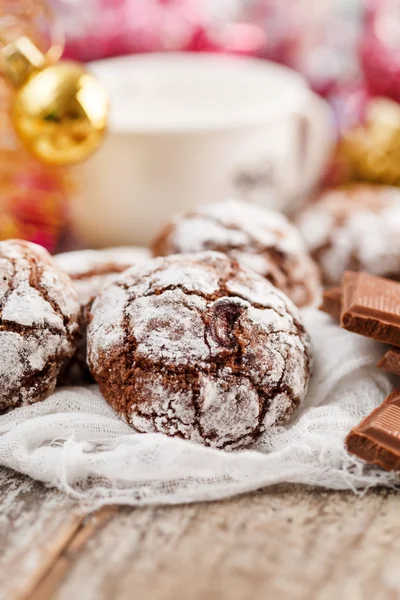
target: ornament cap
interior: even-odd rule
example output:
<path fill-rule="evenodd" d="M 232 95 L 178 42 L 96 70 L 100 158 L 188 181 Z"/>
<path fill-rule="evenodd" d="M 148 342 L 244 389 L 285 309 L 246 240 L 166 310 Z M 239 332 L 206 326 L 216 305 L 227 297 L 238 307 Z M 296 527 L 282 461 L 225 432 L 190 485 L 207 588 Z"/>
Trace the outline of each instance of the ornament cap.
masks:
<path fill-rule="evenodd" d="M 40 70 L 46 66 L 47 62 L 45 55 L 37 48 L 29 38 L 25 37 L 21 37 L 8 44 L 3 48 L 2 52 L 3 70 L 6 77 L 14 86 L 19 87 L 24 84 L 32 72 Z"/>

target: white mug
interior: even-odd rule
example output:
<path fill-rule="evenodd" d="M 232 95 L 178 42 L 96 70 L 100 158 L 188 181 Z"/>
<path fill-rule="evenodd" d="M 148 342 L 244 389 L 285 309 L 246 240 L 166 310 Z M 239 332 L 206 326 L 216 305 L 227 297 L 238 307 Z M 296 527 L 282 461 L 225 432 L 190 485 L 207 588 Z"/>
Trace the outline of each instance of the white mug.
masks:
<path fill-rule="evenodd" d="M 164 222 L 175 212 L 189 210 L 199 203 L 218 201 L 230 197 L 252 200 L 283 210 L 291 209 L 316 183 L 328 160 L 334 137 L 331 111 L 325 102 L 312 93 L 300 76 L 287 68 L 261 60 L 209 54 L 169 53 L 141 55 L 110 59 L 91 64 L 91 69 L 108 88 L 111 99 L 110 129 L 104 147 L 83 166 L 83 194 L 72 205 L 73 226 L 85 245 L 94 247 L 127 244 L 146 244 Z"/>

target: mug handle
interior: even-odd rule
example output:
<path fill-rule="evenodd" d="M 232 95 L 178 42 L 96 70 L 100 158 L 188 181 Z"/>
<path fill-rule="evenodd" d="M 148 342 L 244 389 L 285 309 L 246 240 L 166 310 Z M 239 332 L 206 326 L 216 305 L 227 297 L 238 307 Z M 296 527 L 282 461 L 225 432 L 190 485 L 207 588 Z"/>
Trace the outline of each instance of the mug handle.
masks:
<path fill-rule="evenodd" d="M 334 115 L 332 109 L 326 101 L 311 91 L 307 91 L 304 101 L 303 106 L 298 115 L 299 119 L 299 151 L 302 167 L 302 175 L 303 189 L 298 191 L 303 194 L 313 188 L 320 179 L 328 162 L 330 156 L 336 139 L 336 130 L 334 122 Z"/>

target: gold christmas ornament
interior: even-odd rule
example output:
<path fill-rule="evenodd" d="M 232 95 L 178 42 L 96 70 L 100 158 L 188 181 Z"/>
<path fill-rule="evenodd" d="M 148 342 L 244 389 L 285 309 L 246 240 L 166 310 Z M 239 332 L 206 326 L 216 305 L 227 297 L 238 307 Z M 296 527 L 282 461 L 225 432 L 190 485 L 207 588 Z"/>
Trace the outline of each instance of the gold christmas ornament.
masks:
<path fill-rule="evenodd" d="M 340 142 L 340 152 L 349 160 L 353 177 L 360 180 L 393 185 L 400 185 L 400 104 L 384 98 L 377 98 L 370 101 L 368 106 L 365 125 L 352 129 Z"/>
<path fill-rule="evenodd" d="M 104 87 L 78 63 L 67 61 L 50 64 L 48 58 L 26 37 L 22 37 L 5 46 L 2 52 L 4 74 L 16 89 L 11 110 L 11 120 L 19 137 L 26 147 L 42 162 L 52 165 L 66 165 L 84 161 L 101 145 L 106 129 L 108 112 L 108 98 Z"/>

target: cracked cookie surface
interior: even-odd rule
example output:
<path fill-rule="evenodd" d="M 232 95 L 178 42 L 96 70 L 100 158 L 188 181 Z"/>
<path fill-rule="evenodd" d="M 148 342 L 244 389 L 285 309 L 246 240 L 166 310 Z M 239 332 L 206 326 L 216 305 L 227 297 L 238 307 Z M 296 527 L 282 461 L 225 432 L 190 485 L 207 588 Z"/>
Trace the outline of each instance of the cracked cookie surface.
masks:
<path fill-rule="evenodd" d="M 69 277 L 60 271 L 47 251 L 34 244 L 18 240 L 0 241 L 0 308 L 1 312 L 0 331 L 0 412 L 44 399 L 53 391 L 59 370 L 64 360 L 71 356 L 75 350 L 76 337 L 78 330 L 79 305 L 75 291 Z"/>
<path fill-rule="evenodd" d="M 292 224 L 280 213 L 256 205 L 233 200 L 199 206 L 194 211 L 174 217 L 161 231 L 152 244 L 153 256 L 163 256 L 180 253 L 190 253 L 208 250 L 224 252 L 261 275 L 287 294 L 298 307 L 313 304 L 319 299 L 320 285 L 318 269 L 309 256 L 300 235 Z"/>
<path fill-rule="evenodd" d="M 400 192 L 398 188 L 380 185 L 357 183 L 325 190 L 298 212 L 295 221 L 303 237 L 311 255 L 320 267 L 324 283 L 329 286 L 339 285 L 344 271 L 366 271 L 373 274 L 400 280 Z"/>
<path fill-rule="evenodd" d="M 94 382 L 88 368 L 86 358 L 87 349 L 86 334 L 90 307 L 96 295 L 116 278 L 121 272 L 134 265 L 149 259 L 150 253 L 146 248 L 138 247 L 117 247 L 100 250 L 81 250 L 62 253 L 54 257 L 57 264 L 71 279 L 77 293 L 80 306 L 79 331 L 76 353 L 63 365 L 58 378 L 58 385 L 77 385 Z"/>
<path fill-rule="evenodd" d="M 311 353 L 309 338 L 303 326 L 298 310 L 287 297 L 266 280 L 228 256 L 217 252 L 206 252 L 190 255 L 178 255 L 154 259 L 126 271 L 95 299 L 91 309 L 92 318 L 88 330 L 88 362 L 104 396 L 119 414 L 138 431 L 166 433 L 219 448 L 235 448 L 247 445 L 254 440 L 268 427 L 284 423 L 304 399 L 310 375 Z"/>

